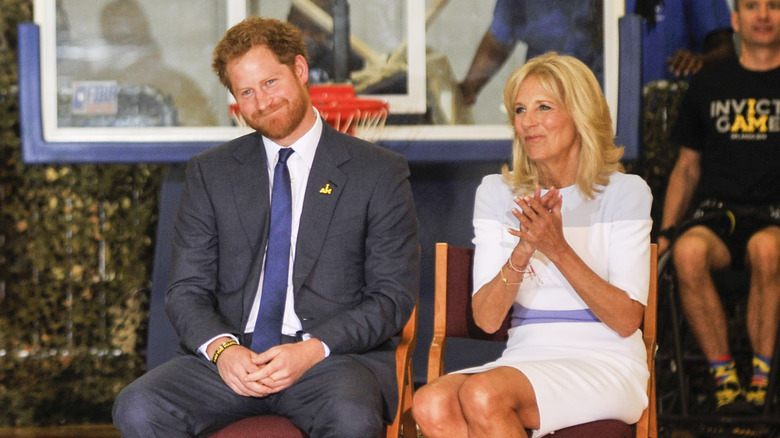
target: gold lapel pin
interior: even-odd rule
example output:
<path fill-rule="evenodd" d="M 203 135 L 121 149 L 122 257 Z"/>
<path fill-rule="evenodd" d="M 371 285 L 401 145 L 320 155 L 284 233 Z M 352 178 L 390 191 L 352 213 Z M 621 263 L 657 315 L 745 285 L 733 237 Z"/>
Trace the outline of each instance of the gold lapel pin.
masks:
<path fill-rule="evenodd" d="M 321 188 L 319 191 L 320 194 L 324 194 L 328 195 L 332 194 L 332 188 L 330 187 L 330 183 L 327 183 L 325 187 Z"/>

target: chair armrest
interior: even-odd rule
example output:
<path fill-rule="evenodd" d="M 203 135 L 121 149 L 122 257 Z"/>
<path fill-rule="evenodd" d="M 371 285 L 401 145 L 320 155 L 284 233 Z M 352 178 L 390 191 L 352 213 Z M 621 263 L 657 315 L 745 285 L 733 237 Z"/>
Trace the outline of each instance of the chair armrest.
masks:
<path fill-rule="evenodd" d="M 440 334 L 434 334 L 433 338 L 430 345 L 428 363 L 427 382 L 430 382 L 444 374 L 444 354 L 446 350 L 446 336 L 442 333 Z"/>
<path fill-rule="evenodd" d="M 411 412 L 414 383 L 412 360 L 413 353 L 416 345 L 417 331 L 417 319 L 418 305 L 416 304 L 411 315 L 402 332 L 400 341 L 395 351 L 396 367 L 396 376 L 398 388 L 399 400 L 394 422 L 386 428 L 386 438 L 397 438 L 402 431 L 405 438 L 416 437 L 416 425 L 412 417 Z"/>

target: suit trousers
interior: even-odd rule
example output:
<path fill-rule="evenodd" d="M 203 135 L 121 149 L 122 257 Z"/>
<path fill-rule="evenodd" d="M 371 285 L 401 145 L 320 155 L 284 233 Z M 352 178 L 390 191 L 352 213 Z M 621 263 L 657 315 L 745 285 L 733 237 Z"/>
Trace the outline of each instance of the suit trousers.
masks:
<path fill-rule="evenodd" d="M 217 370 L 216 365 L 199 355 L 183 355 L 175 358 L 149 371 L 122 390 L 116 398 L 113 409 L 113 422 L 124 438 L 143 437 L 205 437 L 237 420 L 254 415 L 273 414 L 285 416 L 312 438 L 327 437 L 351 437 L 362 438 L 380 436 L 383 426 L 382 414 L 383 404 L 379 383 L 372 371 L 351 355 L 332 355 L 311 368 L 292 386 L 278 393 L 261 398 L 247 397 L 236 394 L 224 383 Z"/>

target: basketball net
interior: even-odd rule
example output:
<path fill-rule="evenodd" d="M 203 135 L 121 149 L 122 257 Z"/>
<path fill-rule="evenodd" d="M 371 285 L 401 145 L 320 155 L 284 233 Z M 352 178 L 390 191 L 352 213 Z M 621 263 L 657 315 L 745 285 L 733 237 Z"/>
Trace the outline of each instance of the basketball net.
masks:
<path fill-rule="evenodd" d="M 379 138 L 385 125 L 388 114 L 388 103 L 381 100 L 361 98 L 357 97 L 352 85 L 339 84 L 337 85 L 315 85 L 310 87 L 310 94 L 313 106 L 317 109 L 324 120 L 330 125 L 341 132 L 373 142 Z"/>
<path fill-rule="evenodd" d="M 361 138 L 368 141 L 375 141 L 381 136 L 389 111 L 387 102 L 381 100 L 360 98 L 356 96 L 352 85 L 340 84 L 338 85 L 315 85 L 310 87 L 310 95 L 313 105 L 319 112 L 321 117 L 331 126 L 341 132 Z M 229 108 L 229 114 L 237 126 L 244 127 L 248 126 L 242 116 L 236 103 L 230 103 Z"/>

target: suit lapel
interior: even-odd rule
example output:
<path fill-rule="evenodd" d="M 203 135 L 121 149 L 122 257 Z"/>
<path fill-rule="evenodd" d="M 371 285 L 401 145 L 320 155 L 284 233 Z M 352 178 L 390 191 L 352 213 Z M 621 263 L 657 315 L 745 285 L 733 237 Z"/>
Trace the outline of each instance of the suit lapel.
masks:
<path fill-rule="evenodd" d="M 293 279 L 294 292 L 298 292 L 317 261 L 324 241 L 329 229 L 332 216 L 347 181 L 347 175 L 338 167 L 351 158 L 342 139 L 335 135 L 335 130 L 325 125 L 314 159 L 307 184 L 298 233 Z"/>
<path fill-rule="evenodd" d="M 262 256 L 266 243 L 269 228 L 270 216 L 270 197 L 267 166 L 267 159 L 261 137 L 257 135 L 248 136 L 248 140 L 237 148 L 233 155 L 234 160 L 229 170 L 239 223 L 245 235 L 253 257 L 250 274 L 245 285 L 245 290 L 243 296 L 242 323 L 245 326 L 256 292 L 262 267 Z"/>

